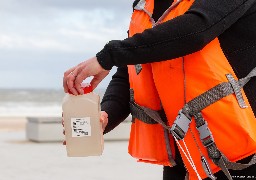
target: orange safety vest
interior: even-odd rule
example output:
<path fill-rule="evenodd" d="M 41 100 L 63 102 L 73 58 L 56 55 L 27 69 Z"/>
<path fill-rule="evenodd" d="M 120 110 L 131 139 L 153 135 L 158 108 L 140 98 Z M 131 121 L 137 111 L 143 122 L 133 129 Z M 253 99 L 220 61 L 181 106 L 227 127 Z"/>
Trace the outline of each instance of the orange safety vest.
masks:
<path fill-rule="evenodd" d="M 172 126 L 179 111 L 185 103 L 223 82 L 229 82 L 225 74 L 232 74 L 236 80 L 236 76 L 226 57 L 223 53 L 217 37 L 200 51 L 175 59 L 154 63 L 142 64 L 142 71 L 138 74 L 134 65 L 129 65 L 128 67 L 130 86 L 134 91 L 134 99 L 137 104 L 157 111 L 163 108 L 167 118 L 167 125 Z M 222 153 L 232 162 L 242 159 L 256 153 L 256 120 L 252 110 L 244 92 L 242 92 L 247 108 L 240 108 L 235 95 L 233 94 L 223 98 L 215 103 L 202 110 L 202 113 L 211 131 L 216 144 Z M 161 124 L 148 124 L 136 118 L 131 126 L 129 146 L 129 153 L 135 158 L 142 162 L 146 162 L 168 166 L 174 166 L 170 161 L 170 156 L 167 151 L 166 140 L 164 129 Z M 189 130 L 184 139 L 185 145 L 181 143 L 180 152 L 191 179 L 197 179 L 197 175 L 189 162 L 185 156 L 182 150 L 187 149 L 201 178 L 206 178 L 207 176 L 202 166 L 201 159 L 201 153 L 205 156 L 214 174 L 221 169 L 213 163 L 207 154 L 207 150 L 201 142 L 195 123 L 193 118 Z M 133 12 L 130 24 L 129 33 L 130 37 L 137 33 L 141 33 L 146 29 L 152 28 L 154 22 L 150 16 L 153 12 L 154 6 L 154 0 L 141 0 Z M 180 2 L 175 1 L 169 11 L 163 18 L 160 23 L 164 22 L 183 14 L 190 8 L 195 0 L 184 0 Z M 175 157 L 174 141 L 173 136 L 169 133 L 169 142 L 171 146 L 172 156 Z"/>

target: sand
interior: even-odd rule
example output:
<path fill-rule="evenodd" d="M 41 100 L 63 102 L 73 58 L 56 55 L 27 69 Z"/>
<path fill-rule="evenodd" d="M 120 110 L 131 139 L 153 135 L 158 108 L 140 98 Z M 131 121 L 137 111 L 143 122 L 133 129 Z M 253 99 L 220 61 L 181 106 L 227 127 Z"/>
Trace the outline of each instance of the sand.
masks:
<path fill-rule="evenodd" d="M 112 141 L 105 142 L 104 151 L 102 156 L 98 157 L 74 158 L 67 157 L 65 146 L 62 145 L 62 142 L 54 142 L 39 143 L 28 141 L 26 138 L 26 130 L 25 132 L 26 121 L 26 117 L 0 117 L 0 158 L 2 163 L 0 163 L 0 180 L 73 180 L 71 179 L 80 180 L 132 180 L 130 179 L 139 180 L 162 180 L 162 167 L 160 166 L 142 163 L 139 163 L 127 153 L 127 149 L 128 141 Z"/>
<path fill-rule="evenodd" d="M 0 132 L 7 131 L 24 131 L 25 129 L 26 124 L 27 120 L 26 117 L 0 117 Z"/>

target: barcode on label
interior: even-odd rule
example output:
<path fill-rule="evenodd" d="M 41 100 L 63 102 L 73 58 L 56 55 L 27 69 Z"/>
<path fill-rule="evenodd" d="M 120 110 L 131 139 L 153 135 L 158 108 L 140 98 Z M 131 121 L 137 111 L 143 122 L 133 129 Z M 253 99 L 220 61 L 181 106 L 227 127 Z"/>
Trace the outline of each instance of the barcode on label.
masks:
<path fill-rule="evenodd" d="M 85 117 L 83 118 L 71 118 L 72 137 L 78 137 L 91 136 L 91 132 L 90 117 Z"/>

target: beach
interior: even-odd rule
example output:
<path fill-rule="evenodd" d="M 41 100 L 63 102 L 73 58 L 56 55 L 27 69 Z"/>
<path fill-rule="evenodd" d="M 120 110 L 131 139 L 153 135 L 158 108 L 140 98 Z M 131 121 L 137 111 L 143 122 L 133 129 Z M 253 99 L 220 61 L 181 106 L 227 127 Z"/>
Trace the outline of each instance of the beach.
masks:
<path fill-rule="evenodd" d="M 62 113 L 61 105 L 64 95 L 63 90 L 37 89 L 0 89 L 0 175 L 0 180 L 88 180 L 129 180 L 133 179 L 138 180 L 162 180 L 162 167 L 160 166 L 136 162 L 136 160 L 127 153 L 128 141 L 105 141 L 103 155 L 98 157 L 71 158 L 66 156 L 66 150 L 61 141 L 49 142 L 36 142 L 28 140 L 26 136 L 26 131 L 27 117 L 36 117 L 34 118 L 44 117 L 53 118 L 60 117 Z M 102 97 L 104 93 L 104 89 L 100 89 L 96 92 Z M 55 125 L 50 131 L 58 132 Z"/>
<path fill-rule="evenodd" d="M 21 131 L 25 131 L 25 128 L 27 120 L 26 117 L 0 117 L 0 130 L 1 134 L 3 132 L 12 132 Z"/>
<path fill-rule="evenodd" d="M 162 167 L 160 166 L 135 162 L 137 161 L 128 154 L 127 149 L 128 141 L 105 141 L 103 155 L 98 157 L 71 158 L 66 156 L 65 146 L 62 145 L 62 142 L 45 142 L 43 143 L 33 142 L 26 139 L 26 131 L 25 129 L 27 121 L 26 117 L 0 117 L 0 157 L 1 161 L 0 166 L 0 180 L 69 180 L 73 179 L 78 180 L 129 180 L 133 179 L 140 180 L 162 180 Z"/>

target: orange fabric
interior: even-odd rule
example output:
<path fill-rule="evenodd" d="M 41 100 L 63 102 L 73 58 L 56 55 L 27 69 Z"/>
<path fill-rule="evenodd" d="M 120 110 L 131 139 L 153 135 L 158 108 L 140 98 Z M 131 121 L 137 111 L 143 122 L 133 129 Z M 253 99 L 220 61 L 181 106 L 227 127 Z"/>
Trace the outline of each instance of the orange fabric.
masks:
<path fill-rule="evenodd" d="M 184 105 L 184 100 L 189 101 L 199 95 L 220 83 L 228 81 L 225 75 L 230 73 L 237 78 L 221 49 L 218 39 L 216 38 L 200 51 L 189 55 L 185 56 L 183 62 L 182 58 L 148 64 L 143 65 L 143 69 L 139 75 L 136 74 L 134 66 L 129 66 L 130 87 L 134 89 L 135 102 L 142 106 L 145 106 L 154 110 L 159 110 L 161 102 L 167 116 L 168 124 L 172 125 L 179 111 Z M 246 103 L 249 107 L 245 109 L 240 108 L 234 94 L 230 95 L 211 105 L 202 111 L 203 116 L 208 123 L 209 128 L 212 133 L 217 146 L 230 161 L 236 161 L 246 157 L 256 152 L 256 128 L 255 117 L 243 91 L 242 93 Z M 142 161 L 165 165 L 171 165 L 168 160 L 162 127 L 159 125 L 149 125 L 137 120 L 132 124 L 131 135 L 129 145 L 129 153 L 134 157 Z M 152 27 L 149 16 L 145 13 L 141 11 L 134 11 L 131 21 L 130 28 L 131 36 Z M 197 169 L 202 179 L 207 177 L 202 167 L 200 159 L 200 154 L 197 146 L 190 131 L 189 130 L 184 139 Z M 180 15 L 184 14 L 194 1 L 192 0 L 183 0 L 177 7 L 172 10 L 164 20 L 166 21 Z M 220 169 L 208 158 L 207 151 L 201 142 L 193 119 L 190 127 L 205 157 L 207 158 L 214 173 Z M 184 163 L 190 174 L 190 179 L 197 179 L 197 176 L 182 152 L 181 153 Z M 146 9 L 152 13 L 154 0 L 146 0 Z M 173 140 L 171 137 L 172 150 L 174 150 Z M 184 77 L 187 83 L 184 86 Z M 186 88 L 186 94 L 184 95 L 184 88 Z"/>
<path fill-rule="evenodd" d="M 171 165 L 168 160 L 168 156 L 165 143 L 164 134 L 164 130 L 162 126 L 158 124 L 150 124 L 150 125 L 138 120 L 135 120 L 135 123 L 132 124 L 130 136 L 131 140 L 129 144 L 129 153 L 134 157 L 138 159 L 138 161 L 149 162 L 157 164 L 167 165 L 166 166 Z M 160 110 L 160 100 L 158 96 L 155 88 L 150 64 L 146 64 L 141 66 L 143 66 L 143 70 L 137 78 L 136 73 L 131 73 L 135 71 L 135 67 L 131 66 L 129 69 L 130 79 L 136 79 L 136 83 L 130 82 L 131 88 L 136 89 L 142 89 L 134 94 L 134 98 L 139 105 L 150 108 L 154 110 Z"/>
<path fill-rule="evenodd" d="M 130 138 L 135 140 L 135 142 L 131 143 L 129 147 L 129 150 L 132 155 L 140 161 L 144 162 L 148 162 L 156 164 L 161 164 L 167 166 L 171 164 L 168 161 L 168 157 L 165 143 L 164 139 L 164 135 L 163 128 L 160 124 L 152 125 L 148 125 L 141 121 L 137 120 L 132 125 L 131 135 Z"/>

